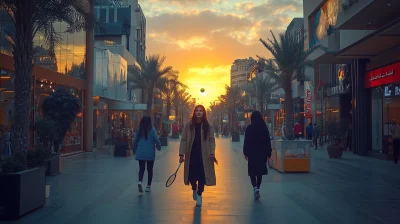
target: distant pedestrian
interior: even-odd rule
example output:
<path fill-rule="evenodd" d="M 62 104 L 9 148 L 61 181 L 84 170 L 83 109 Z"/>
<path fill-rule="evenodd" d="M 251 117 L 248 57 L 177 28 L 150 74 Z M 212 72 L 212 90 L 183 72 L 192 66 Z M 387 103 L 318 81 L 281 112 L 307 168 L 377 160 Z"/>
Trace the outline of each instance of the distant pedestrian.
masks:
<path fill-rule="evenodd" d="M 306 127 L 306 132 L 307 140 L 312 140 L 313 127 L 312 123 L 308 123 L 310 124 Z"/>
<path fill-rule="evenodd" d="M 253 191 L 255 199 L 257 200 L 261 197 L 259 191 L 261 184 L 262 180 L 262 176 L 268 174 L 267 162 L 271 155 L 271 150 L 272 152 L 270 137 L 268 129 L 259 111 L 254 111 L 251 116 L 251 124 L 247 127 L 244 140 L 243 152 L 246 160 L 248 161 L 248 174 L 250 177 L 251 183 L 253 187 Z"/>
<path fill-rule="evenodd" d="M 294 132 L 296 141 L 297 139 L 298 141 L 302 133 L 302 128 L 301 124 L 297 121 L 294 125 L 294 130 L 293 128 Z"/>
<path fill-rule="evenodd" d="M 188 186 L 190 182 L 193 192 L 193 198 L 196 202 L 197 207 L 202 205 L 202 194 L 206 185 L 209 186 L 216 186 L 216 178 L 214 164 L 216 162 L 215 155 L 215 139 L 213 130 L 207 119 L 205 107 L 199 104 L 195 109 L 191 121 L 185 125 L 181 139 L 179 151 L 180 163 L 184 162 L 184 184 Z"/>
<path fill-rule="evenodd" d="M 390 128 L 391 134 L 393 141 L 393 155 L 394 163 L 397 164 L 398 162 L 399 153 L 400 145 L 400 127 L 396 121 L 393 121 L 393 123 Z"/>
<path fill-rule="evenodd" d="M 318 139 L 320 136 L 320 132 L 319 128 L 315 122 L 313 130 L 313 142 L 315 146 L 315 150 L 319 149 L 318 148 Z"/>
<path fill-rule="evenodd" d="M 139 163 L 139 176 L 138 189 L 142 194 L 143 190 L 142 182 L 146 166 L 147 164 L 147 170 L 148 176 L 147 183 L 146 192 L 151 192 L 151 186 L 153 175 L 153 169 L 155 158 L 155 148 L 157 148 L 160 152 L 161 148 L 161 144 L 155 128 L 152 125 L 150 116 L 144 116 L 141 120 L 139 127 L 135 132 L 134 136 L 133 145 L 133 150 L 135 153 L 135 158 Z"/>

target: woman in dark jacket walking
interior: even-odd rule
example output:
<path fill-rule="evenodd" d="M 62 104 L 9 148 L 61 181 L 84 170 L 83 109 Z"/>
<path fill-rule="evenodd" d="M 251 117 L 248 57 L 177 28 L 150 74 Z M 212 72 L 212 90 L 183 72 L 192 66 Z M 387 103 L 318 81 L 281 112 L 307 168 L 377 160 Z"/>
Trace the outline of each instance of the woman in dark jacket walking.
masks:
<path fill-rule="evenodd" d="M 267 163 L 272 151 L 270 137 L 268 129 L 259 111 L 254 111 L 251 116 L 251 124 L 246 129 L 244 142 L 243 151 L 245 158 L 248 162 L 248 174 L 250 177 L 253 188 L 254 197 L 257 201 L 261 197 L 259 191 L 261 184 L 262 180 L 262 176 L 268 174 Z"/>

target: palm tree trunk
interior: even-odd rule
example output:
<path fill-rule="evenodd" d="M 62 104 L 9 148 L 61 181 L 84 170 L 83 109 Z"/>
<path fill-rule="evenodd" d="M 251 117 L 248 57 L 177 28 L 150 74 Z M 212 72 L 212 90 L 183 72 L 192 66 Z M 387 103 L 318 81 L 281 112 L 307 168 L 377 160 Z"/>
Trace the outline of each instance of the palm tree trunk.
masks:
<path fill-rule="evenodd" d="M 154 88 L 154 84 L 152 84 L 148 90 L 147 95 L 148 95 L 147 102 L 147 115 L 151 117 L 152 117 L 152 113 L 151 115 L 152 109 L 153 100 Z"/>
<path fill-rule="evenodd" d="M 169 96 L 167 96 L 166 113 L 166 121 L 169 121 L 169 119 L 171 108 L 171 100 Z M 163 132 L 164 136 L 167 136 L 169 132 L 168 128 L 169 126 L 169 124 L 167 124 L 163 123 Z"/>
<path fill-rule="evenodd" d="M 33 68 L 33 25 L 31 8 L 34 8 L 30 1 L 26 1 L 25 3 L 18 4 L 16 5 L 17 9 L 15 15 L 16 22 L 14 56 L 15 77 L 14 81 L 15 93 L 15 99 L 14 103 L 15 107 L 15 112 L 14 123 L 11 131 L 13 135 L 12 137 L 13 155 L 16 160 L 20 162 L 23 167 L 26 168 L 27 162 L 27 150 L 29 146 L 29 125 L 30 101 L 31 79 L 31 75 Z"/>
<path fill-rule="evenodd" d="M 285 108 L 285 122 L 287 134 L 287 138 L 290 140 L 294 139 L 294 134 L 293 130 L 294 126 L 294 120 L 293 107 L 292 90 L 290 84 L 289 85 L 285 85 L 284 92 L 285 90 L 285 100 L 284 104 Z"/>

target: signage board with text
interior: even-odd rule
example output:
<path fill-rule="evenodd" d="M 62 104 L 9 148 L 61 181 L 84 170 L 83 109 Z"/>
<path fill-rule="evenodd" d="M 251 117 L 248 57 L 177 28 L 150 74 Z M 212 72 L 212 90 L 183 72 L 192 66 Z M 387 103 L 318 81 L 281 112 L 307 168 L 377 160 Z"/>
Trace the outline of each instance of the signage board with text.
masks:
<path fill-rule="evenodd" d="M 392 83 L 399 82 L 400 80 L 400 62 L 398 62 L 393 64 L 373 70 L 366 73 L 365 80 L 365 87 L 368 88 L 385 85 Z"/>

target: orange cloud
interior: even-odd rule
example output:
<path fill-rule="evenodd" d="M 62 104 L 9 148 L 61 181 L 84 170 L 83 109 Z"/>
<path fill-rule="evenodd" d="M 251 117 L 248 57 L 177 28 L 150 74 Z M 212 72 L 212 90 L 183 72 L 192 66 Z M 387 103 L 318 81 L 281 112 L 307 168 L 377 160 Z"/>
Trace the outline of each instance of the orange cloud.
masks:
<path fill-rule="evenodd" d="M 147 16 L 146 8 L 149 8 L 151 14 L 147 18 L 147 53 L 159 53 L 167 56 L 166 63 L 180 71 L 180 79 L 189 86 L 192 95 L 203 100 L 206 106 L 220 95 L 225 92 L 225 85 L 230 83 L 230 67 L 235 59 L 253 57 L 260 55 L 270 57 L 269 53 L 257 39 L 261 38 L 265 39 L 270 37 L 269 29 L 277 33 L 284 31 L 293 17 L 301 17 L 302 11 L 301 0 L 249 0 L 204 0 L 199 1 L 193 0 L 149 0 L 141 6 Z M 203 96 L 199 93 L 200 88 L 206 88 L 207 95 Z"/>

